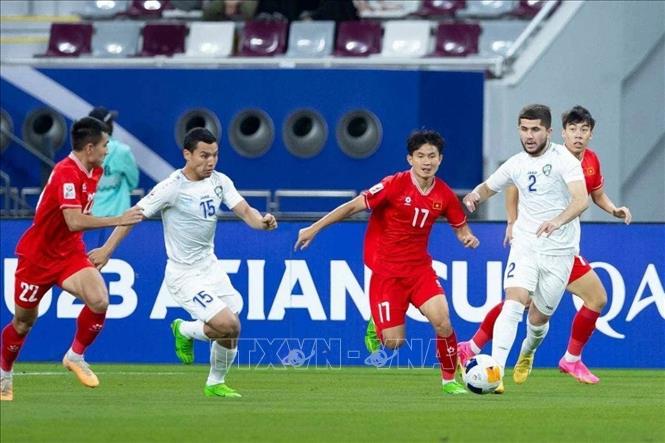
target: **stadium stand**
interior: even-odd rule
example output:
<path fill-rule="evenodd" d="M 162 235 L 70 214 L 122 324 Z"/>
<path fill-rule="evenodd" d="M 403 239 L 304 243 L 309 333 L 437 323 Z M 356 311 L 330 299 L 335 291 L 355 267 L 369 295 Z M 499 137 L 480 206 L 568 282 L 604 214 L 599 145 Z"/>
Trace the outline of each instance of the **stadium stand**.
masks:
<path fill-rule="evenodd" d="M 174 23 L 148 23 L 143 29 L 143 43 L 140 55 L 145 56 L 154 56 L 158 55 L 165 56 L 171 56 L 177 53 L 183 53 L 185 50 L 185 40 L 188 30 L 186 24 Z"/>
<path fill-rule="evenodd" d="M 190 25 L 188 38 L 187 38 L 185 55 L 189 57 L 227 57 L 231 55 L 233 51 L 233 47 L 235 27 L 233 22 L 216 22 L 210 23 L 194 22 Z"/>
<path fill-rule="evenodd" d="M 112 22 L 99 22 L 95 24 L 95 28 L 92 40 L 92 55 L 99 58 L 114 57 L 128 57 L 136 55 L 139 47 L 139 41 L 142 23 L 133 21 L 116 21 Z"/>
<path fill-rule="evenodd" d="M 315 58 L 328 56 L 332 54 L 334 44 L 335 24 L 333 21 L 293 21 L 290 26 L 288 50 L 286 55 L 290 57 L 311 57 Z"/>
<path fill-rule="evenodd" d="M 239 56 L 258 57 L 267 57 L 284 54 L 286 50 L 286 39 L 288 31 L 288 22 L 281 20 L 254 20 L 246 23 L 240 33 L 239 52 Z"/>
<path fill-rule="evenodd" d="M 53 57 L 76 57 L 82 54 L 87 54 L 91 53 L 91 46 L 93 29 L 93 25 L 88 23 L 53 23 L 51 26 L 49 43 L 47 51 L 45 55 Z"/>
<path fill-rule="evenodd" d="M 339 23 L 335 54 L 338 56 L 357 57 L 365 57 L 374 54 L 380 53 L 381 49 L 382 28 L 380 23 L 376 21 L 347 21 Z"/>
<path fill-rule="evenodd" d="M 381 56 L 386 57 L 424 57 L 430 50 L 431 25 L 429 21 L 400 20 L 398 21 L 387 21 L 384 25 L 384 32 Z"/>
<path fill-rule="evenodd" d="M 434 56 L 447 57 L 460 57 L 479 53 L 479 37 L 481 33 L 481 29 L 480 25 L 471 23 L 440 23 L 437 28 L 435 42 Z"/>

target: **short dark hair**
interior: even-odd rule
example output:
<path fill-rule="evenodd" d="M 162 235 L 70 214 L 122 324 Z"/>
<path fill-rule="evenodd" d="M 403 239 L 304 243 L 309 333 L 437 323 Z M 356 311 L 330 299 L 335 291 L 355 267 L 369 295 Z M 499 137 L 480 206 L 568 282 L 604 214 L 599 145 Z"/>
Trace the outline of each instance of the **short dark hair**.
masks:
<path fill-rule="evenodd" d="M 109 129 L 105 123 L 92 117 L 83 117 L 73 123 L 71 130 L 72 149 L 75 151 L 80 151 L 89 143 L 96 144 L 100 142 L 103 133 L 109 134 Z"/>
<path fill-rule="evenodd" d="M 412 131 L 407 140 L 407 150 L 409 155 L 413 155 L 414 152 L 425 144 L 429 144 L 436 147 L 441 156 L 445 145 L 445 141 L 439 133 L 433 130 L 423 130 Z"/>
<path fill-rule="evenodd" d="M 579 105 L 578 105 L 567 111 L 562 114 L 562 126 L 564 130 L 568 124 L 572 124 L 587 123 L 590 127 L 592 131 L 595 126 L 595 120 L 587 109 Z"/>
<path fill-rule="evenodd" d="M 548 106 L 539 104 L 532 104 L 524 107 L 520 112 L 518 119 L 518 126 L 520 123 L 521 119 L 534 120 L 540 120 L 544 127 L 548 129 L 551 127 L 552 118 L 550 109 Z"/>
<path fill-rule="evenodd" d="M 207 128 L 197 127 L 193 128 L 186 133 L 184 139 L 183 148 L 191 152 L 195 151 L 198 142 L 203 142 L 207 144 L 211 144 L 216 142 L 218 140 L 216 138 Z"/>

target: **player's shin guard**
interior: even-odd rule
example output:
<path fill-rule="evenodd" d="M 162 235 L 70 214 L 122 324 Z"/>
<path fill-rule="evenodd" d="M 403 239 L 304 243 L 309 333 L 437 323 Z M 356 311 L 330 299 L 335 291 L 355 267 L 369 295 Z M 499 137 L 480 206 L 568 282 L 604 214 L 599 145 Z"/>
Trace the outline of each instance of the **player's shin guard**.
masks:
<path fill-rule="evenodd" d="M 587 308 L 586 306 L 583 306 L 574 318 L 571 330 L 571 336 L 569 341 L 567 350 L 570 355 L 576 356 L 580 356 L 583 348 L 589 340 L 595 328 L 596 321 L 599 317 L 600 313 Z"/>
<path fill-rule="evenodd" d="M 96 313 L 90 310 L 88 306 L 85 306 L 77 318 L 77 330 L 71 348 L 74 353 L 83 355 L 88 346 L 94 341 L 101 331 L 103 327 L 106 315 L 106 312 L 102 313 Z"/>
<path fill-rule="evenodd" d="M 519 302 L 512 300 L 505 300 L 502 310 L 495 323 L 493 334 L 492 352 L 492 356 L 501 366 L 505 368 L 508 355 L 515 340 L 518 326 L 522 319 L 525 306 Z"/>
<path fill-rule="evenodd" d="M 0 368 L 4 371 L 8 372 L 12 370 L 15 359 L 16 360 L 27 335 L 19 335 L 11 322 L 2 330 L 2 340 L 0 358 Z"/>
<path fill-rule="evenodd" d="M 473 350 L 477 353 L 492 339 L 495 322 L 501 312 L 503 305 L 503 301 L 493 307 L 486 315 L 472 339 L 472 341 L 479 351 Z"/>
<path fill-rule="evenodd" d="M 533 325 L 527 318 L 527 334 L 525 339 L 523 340 L 520 352 L 520 355 L 529 355 L 533 354 L 542 342 L 547 334 L 549 329 L 549 322 L 539 326 Z"/>
<path fill-rule="evenodd" d="M 210 386 L 226 382 L 225 381 L 225 377 L 233 363 L 237 354 L 237 347 L 233 349 L 229 349 L 221 345 L 215 341 L 213 341 L 211 347 L 210 362 L 211 366 L 209 376 L 206 384 Z"/>
<path fill-rule="evenodd" d="M 436 336 L 437 350 L 437 355 L 440 365 L 443 380 L 446 381 L 454 380 L 457 363 L 457 340 L 455 332 L 453 330 L 452 334 L 447 337 Z"/>

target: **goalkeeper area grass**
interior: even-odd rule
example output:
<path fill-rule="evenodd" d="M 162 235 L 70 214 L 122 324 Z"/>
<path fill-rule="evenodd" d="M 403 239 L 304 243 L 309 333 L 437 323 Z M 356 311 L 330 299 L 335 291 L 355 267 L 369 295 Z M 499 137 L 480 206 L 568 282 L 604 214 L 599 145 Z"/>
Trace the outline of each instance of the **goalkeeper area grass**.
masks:
<path fill-rule="evenodd" d="M 550 441 L 659 442 L 665 438 L 665 370 L 595 370 L 601 381 L 598 385 L 583 385 L 557 370 L 535 368 L 525 385 L 514 385 L 510 370 L 504 378 L 506 394 L 445 396 L 441 392 L 439 374 L 437 369 L 379 369 L 367 367 L 329 368 L 233 367 L 226 382 L 244 396 L 240 399 L 206 398 L 202 393 L 209 368 L 203 365 L 184 366 L 166 365 L 92 365 L 101 382 L 97 389 L 83 388 L 73 376 L 56 363 L 18 363 L 14 370 L 14 401 L 1 403 L 0 439 L 3 443 L 20 442 L 260 442 L 264 441 L 379 442 L 403 441 L 456 442 Z"/>

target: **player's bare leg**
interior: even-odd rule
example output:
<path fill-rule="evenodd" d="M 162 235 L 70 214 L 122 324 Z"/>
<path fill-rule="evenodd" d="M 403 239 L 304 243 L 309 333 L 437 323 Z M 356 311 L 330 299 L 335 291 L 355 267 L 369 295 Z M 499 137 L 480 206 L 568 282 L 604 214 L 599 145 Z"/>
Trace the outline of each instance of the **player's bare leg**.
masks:
<path fill-rule="evenodd" d="M 531 303 L 528 313 L 527 326 L 527 335 L 522 344 L 519 357 L 513 372 L 513 380 L 518 384 L 524 383 L 527 379 L 532 369 L 535 352 L 544 339 L 549 329 L 549 317 L 538 310 L 534 303 Z"/>
<path fill-rule="evenodd" d="M 211 369 L 204 390 L 204 394 L 208 397 L 222 397 L 237 398 L 242 396 L 238 392 L 226 385 L 225 378 L 237 355 L 237 344 L 241 328 L 238 316 L 227 307 L 221 311 L 205 324 L 204 329 L 204 334 L 212 340 L 210 359 Z"/>
<path fill-rule="evenodd" d="M 62 285 L 63 289 L 71 293 L 84 302 L 85 306 L 77 318 L 77 329 L 72 345 L 63 358 L 63 366 L 74 373 L 84 386 L 93 388 L 99 385 L 99 380 L 84 358 L 84 353 L 87 348 L 96 338 L 101 331 L 104 323 L 108 306 L 108 292 L 104 281 L 99 271 L 94 268 L 89 267 L 80 270 L 65 280 Z"/>
<path fill-rule="evenodd" d="M 442 377 L 442 389 L 445 394 L 452 394 L 454 395 L 467 393 L 463 386 L 455 380 L 455 375 L 457 364 L 457 340 L 450 320 L 448 304 L 443 293 L 429 299 L 419 307 L 420 310 L 434 328 L 437 346 L 437 356 L 439 360 Z"/>
<path fill-rule="evenodd" d="M 595 328 L 595 323 L 607 301 L 607 294 L 597 274 L 593 270 L 585 274 L 568 285 L 567 290 L 578 296 L 584 301 L 584 305 L 575 316 L 571 328 L 571 334 L 566 354 L 559 360 L 559 367 L 562 372 L 567 373 L 582 383 L 594 384 L 599 382 L 599 378 L 592 373 L 582 361 L 581 356 L 583 348 L 589 340 Z"/>
<path fill-rule="evenodd" d="M 2 345 L 0 361 L 0 400 L 5 401 L 9 401 L 13 400 L 13 365 L 18 355 L 27 335 L 34 324 L 38 316 L 38 307 L 26 309 L 16 305 L 14 319 L 2 330 Z"/>

